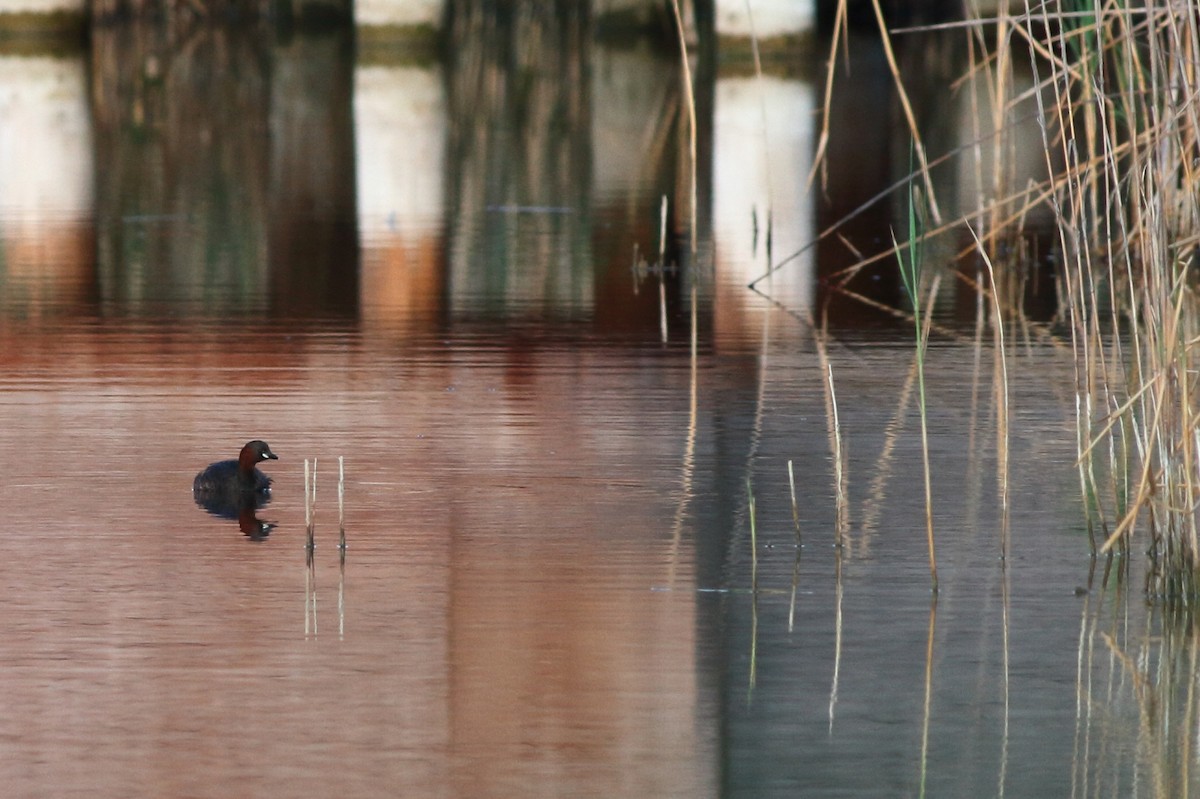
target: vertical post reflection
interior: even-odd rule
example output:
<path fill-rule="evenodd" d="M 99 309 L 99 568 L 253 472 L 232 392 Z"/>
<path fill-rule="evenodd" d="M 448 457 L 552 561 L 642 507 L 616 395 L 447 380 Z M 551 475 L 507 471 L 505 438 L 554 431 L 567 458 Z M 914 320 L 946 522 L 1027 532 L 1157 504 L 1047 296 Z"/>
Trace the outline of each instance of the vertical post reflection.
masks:
<path fill-rule="evenodd" d="M 322 35 L 273 35 L 265 28 L 201 23 L 184 27 L 133 21 L 93 27 L 91 43 L 91 102 L 96 131 L 97 282 L 102 311 L 125 314 L 191 313 L 324 315 L 352 313 L 356 307 L 358 276 L 351 100 L 352 36 L 348 28 Z"/>
<path fill-rule="evenodd" d="M 86 70 L 81 53 L 66 57 L 0 55 L 0 149 L 6 156 L 0 190 L 0 284 L 5 307 L 0 313 L 15 312 L 29 319 L 56 308 L 89 302 L 94 284 L 94 259 L 93 130 L 89 115 Z"/>
<path fill-rule="evenodd" d="M 358 64 L 354 79 L 354 108 L 359 238 L 362 250 L 360 304 L 363 321 L 372 328 L 409 329 L 426 326 L 439 318 L 445 293 L 444 237 L 447 105 L 444 80 L 437 65 L 387 61 L 382 55 Z"/>
<path fill-rule="evenodd" d="M 340 28 L 324 34 L 281 38 L 272 52 L 270 120 L 269 262 L 272 293 L 277 312 L 306 315 L 315 312 L 349 316 L 357 313 L 359 276 L 353 117 L 353 32 Z"/>

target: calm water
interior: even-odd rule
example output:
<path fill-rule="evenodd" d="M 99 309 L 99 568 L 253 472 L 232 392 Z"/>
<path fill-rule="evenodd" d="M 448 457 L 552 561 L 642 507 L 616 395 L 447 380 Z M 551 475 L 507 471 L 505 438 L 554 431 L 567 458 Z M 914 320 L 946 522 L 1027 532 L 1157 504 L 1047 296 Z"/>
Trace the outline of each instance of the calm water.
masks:
<path fill-rule="evenodd" d="M 0 449 L 5 611 L 0 617 L 0 774 L 7 796 L 1010 796 L 1181 795 L 1193 789 L 1196 642 L 1188 626 L 1164 624 L 1140 599 L 1137 563 L 1129 587 L 1092 582 L 1076 482 L 1070 344 L 1033 318 L 1010 325 L 1012 557 L 1001 565 L 994 349 L 975 335 L 975 295 L 947 280 L 928 366 L 940 596 L 929 594 L 919 436 L 908 330 L 871 306 L 829 295 L 825 278 L 849 262 L 836 243 L 805 251 L 754 294 L 743 287 L 767 267 L 766 208 L 776 262 L 895 176 L 884 130 L 867 130 L 857 160 L 835 160 L 827 203 L 805 191 L 821 94 L 815 67 L 760 81 L 701 69 L 698 255 L 691 257 L 675 61 L 646 47 L 531 48 L 509 64 L 506 35 L 464 42 L 447 61 L 417 65 L 331 37 L 271 43 L 220 31 L 178 44 L 109 29 L 77 56 L 0 55 Z M 275 496 L 257 515 L 270 534 L 257 537 L 193 504 L 191 476 L 255 436 L 271 442 Z M 849 509 L 839 550 L 826 365 L 833 367 Z M 306 566 L 303 461 L 317 459 L 316 552 Z M 656 260 L 661 196 L 669 197 L 668 272 L 636 270 L 634 253 Z M 855 284 L 859 294 L 901 306 L 898 282 L 882 270 Z M 848 115 L 890 79 L 859 68 Z M 336 459 L 344 456 L 346 555 L 339 558 Z M 797 556 L 787 475 L 794 463 L 803 546 Z M 834 301 L 828 337 L 807 322 L 819 298 Z M 896 211 L 885 207 L 858 242 L 876 247 Z M 754 494 L 758 593 L 753 594 L 748 484 Z M 942 139 L 972 137 L 949 113 Z"/>

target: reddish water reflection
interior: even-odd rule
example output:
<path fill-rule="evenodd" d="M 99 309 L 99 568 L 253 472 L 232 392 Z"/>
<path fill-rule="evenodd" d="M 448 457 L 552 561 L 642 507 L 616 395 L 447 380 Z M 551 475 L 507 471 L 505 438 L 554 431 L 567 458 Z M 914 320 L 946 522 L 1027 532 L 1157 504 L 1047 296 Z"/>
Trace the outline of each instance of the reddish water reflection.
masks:
<path fill-rule="evenodd" d="M 3 507 L 8 562 L 26 561 L 9 585 L 18 603 L 7 616 L 0 653 L 15 700 L 9 713 L 24 744 L 49 755 L 55 784 L 175 795 L 229 784 L 325 791 L 358 783 L 406 787 L 423 794 L 501 792 L 543 783 L 553 795 L 572 787 L 648 794 L 702 792 L 706 781 L 691 663 L 695 622 L 689 593 L 651 593 L 670 573 L 681 586 L 691 583 L 691 550 L 669 527 L 678 500 L 663 488 L 677 473 L 687 406 L 686 370 L 664 363 L 647 372 L 634 360 L 597 353 L 551 352 L 513 363 L 503 352 L 395 352 L 388 340 L 364 340 L 354 332 L 100 324 L 49 328 L 5 339 L 4 353 L 23 352 L 4 390 L 0 468 L 21 478 L 6 485 Z M 250 546 L 233 522 L 208 517 L 193 505 L 187 486 L 197 466 L 229 452 L 249 431 L 268 439 L 282 460 L 264 465 L 276 478 L 275 497 L 259 515 L 280 525 L 267 541 Z M 315 630 L 305 635 L 302 458 L 319 459 Z M 332 463 L 346 457 L 349 550 L 339 613 Z M 624 383 L 654 405 L 654 425 L 629 414 Z M 78 773 L 62 772 L 60 758 L 71 751 Z M 362 760 L 364 752 L 393 753 L 395 761 Z"/>

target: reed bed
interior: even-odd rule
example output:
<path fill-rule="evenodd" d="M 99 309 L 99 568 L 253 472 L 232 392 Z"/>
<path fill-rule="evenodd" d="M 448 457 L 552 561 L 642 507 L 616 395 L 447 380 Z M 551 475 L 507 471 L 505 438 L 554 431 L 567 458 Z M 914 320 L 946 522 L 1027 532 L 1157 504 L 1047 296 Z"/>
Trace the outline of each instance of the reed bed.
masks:
<path fill-rule="evenodd" d="M 1038 206 L 1048 207 L 1057 235 L 1058 320 L 1049 328 L 1069 338 L 1074 358 L 1078 478 L 1092 555 L 1127 555 L 1139 539 L 1150 556 L 1146 592 L 1167 603 L 1200 599 L 1200 297 L 1196 275 L 1200 254 L 1200 0 L 1026 2 L 1022 13 L 974 14 L 961 24 L 967 39 L 971 74 L 962 77 L 985 87 L 973 118 L 992 121 L 993 130 L 980 130 L 973 145 L 928 160 L 916 129 L 911 130 L 918 164 L 904 183 L 911 199 L 917 185 L 929 186 L 929 166 L 950 158 L 975 158 L 979 187 L 976 207 L 953 220 L 939 221 L 931 193 L 909 217 L 928 226 L 910 224 L 909 235 L 886 252 L 863 258 L 860 266 L 890 255 L 899 259 L 918 339 L 918 357 L 923 356 L 919 252 L 924 241 L 952 230 L 970 233 L 972 244 L 958 254 L 987 264 L 975 288 L 990 299 L 1002 392 L 998 404 L 999 500 L 1007 520 L 1008 387 L 1004 355 L 1004 319 L 1021 315 L 1019 290 L 999 294 L 1023 265 L 1017 256 L 1028 216 Z M 1019 185 L 1005 164 L 1016 148 L 1015 121 L 1032 107 L 1043 145 L 1045 177 Z M 1014 71 L 1019 58 L 1028 61 L 1033 86 L 1018 91 Z M 937 584 L 931 519 L 927 531 L 935 592 Z M 1008 555 L 1007 532 L 1001 532 L 1001 554 Z M 884 40 L 898 36 L 880 22 Z M 987 175 L 981 166 L 989 152 L 992 169 Z"/>
<path fill-rule="evenodd" d="M 998 501 L 1003 513 L 999 545 L 1002 560 L 1008 556 L 1010 410 L 1005 325 L 1024 314 L 1020 273 L 1029 267 L 1026 224 L 1038 212 L 1051 221 L 1057 239 L 1054 266 L 1059 312 L 1043 333 L 1069 342 L 1075 366 L 1076 469 L 1091 555 L 1107 555 L 1106 575 L 1119 554 L 1118 574 L 1125 572 L 1135 541 L 1149 554 L 1145 593 L 1167 604 L 1200 600 L 1200 281 L 1195 277 L 1200 255 L 1200 0 L 1054 0 L 1026 3 L 1015 13 L 1007 3 L 992 17 L 983 17 L 972 0 L 963 23 L 970 69 L 953 88 L 970 84 L 975 140 L 949 153 L 933 154 L 921 136 L 902 78 L 904 61 L 891 50 L 896 37 L 873 2 L 888 64 L 913 142 L 911 174 L 822 230 L 815 241 L 772 264 L 749 285 L 753 288 L 867 208 L 904 190 L 909 198 L 909 235 L 884 252 L 868 253 L 826 282 L 830 289 L 872 304 L 847 285 L 865 267 L 886 258 L 897 258 L 910 308 L 891 310 L 912 320 L 916 336 L 918 393 L 925 428 L 924 354 L 929 330 L 942 333 L 929 315 L 942 269 L 923 282 L 921 253 L 929 239 L 951 233 L 968 243 L 956 256 L 981 263 L 972 282 L 964 269 L 955 276 L 985 297 L 996 351 Z M 978 194 L 952 217 L 935 195 L 931 169 L 960 159 L 973 159 Z M 837 53 L 850 44 L 844 23 L 846 0 L 840 0 L 833 32 L 822 127 L 809 184 L 822 174 L 831 133 L 829 122 Z M 1021 140 L 1016 134 L 1024 119 L 1033 119 L 1041 139 L 1044 167 L 1040 176 L 1019 178 L 1013 164 Z M 926 453 L 926 529 L 933 591 L 938 588 L 928 457 Z"/>
<path fill-rule="evenodd" d="M 1196 106 L 1200 57 L 1200 1 L 1153 0 L 1138 6 L 1126 3 L 1059 5 L 1028 12 L 1013 32 L 1026 38 L 1040 86 L 1039 113 L 1048 164 L 1055 165 L 1051 200 L 1063 255 L 1064 306 L 1075 353 L 1080 483 L 1097 552 L 1127 551 L 1135 531 L 1145 536 L 1151 559 L 1146 592 L 1169 602 L 1200 597 L 1200 554 L 1196 517 L 1200 495 L 1200 407 L 1198 397 L 1200 310 L 1194 277 L 1200 233 L 1199 184 L 1200 109 Z"/>

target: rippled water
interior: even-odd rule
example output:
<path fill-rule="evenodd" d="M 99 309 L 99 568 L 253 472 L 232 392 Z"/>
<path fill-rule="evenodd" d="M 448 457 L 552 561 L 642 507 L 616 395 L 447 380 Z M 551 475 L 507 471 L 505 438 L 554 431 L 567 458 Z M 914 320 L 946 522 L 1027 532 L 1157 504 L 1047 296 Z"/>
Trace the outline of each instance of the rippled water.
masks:
<path fill-rule="evenodd" d="M 1153 779 L 1157 796 L 1190 786 L 1187 677 L 1196 649 L 1188 629 L 1158 624 L 1133 592 L 1090 578 L 1075 472 L 1071 352 L 1053 329 L 1027 321 L 1011 326 L 1011 557 L 1002 564 L 994 353 L 989 336 L 975 337 L 972 298 L 946 300 L 928 368 L 940 595 L 930 597 L 912 350 L 904 327 L 842 313 L 826 336 L 807 322 L 825 267 L 805 255 L 765 287 L 773 302 L 743 288 L 767 263 L 757 220 L 772 206 L 776 257 L 814 236 L 811 199 L 779 176 L 808 171 L 816 90 L 808 78 L 772 78 L 765 151 L 754 81 L 711 77 L 711 171 L 703 172 L 701 256 L 691 260 L 681 212 L 672 209 L 670 249 L 682 272 L 637 271 L 632 250 L 654 260 L 661 195 L 678 205 L 673 62 L 647 51 L 595 50 L 589 97 L 605 114 L 572 116 L 552 57 L 526 97 L 473 96 L 489 58 L 421 66 L 347 62 L 336 47 L 301 41 L 275 53 L 274 107 L 246 129 L 233 111 L 193 134 L 181 59 L 147 95 L 145 128 L 83 93 L 84 59 L 0 58 L 26 142 L 59 168 L 52 184 L 24 173 L 10 148 L 4 166 L 30 193 L 8 192 L 0 219 L 0 506 L 6 609 L 0 616 L 0 774 L 8 795 L 820 796 L 1125 794 Z M 264 538 L 197 508 L 189 491 L 193 474 L 259 436 L 278 454 Z M 828 369 L 833 370 L 849 502 L 839 549 Z M 512 131 L 507 102 L 569 114 L 563 129 Z M 314 99 L 303 58 L 315 52 L 340 64 L 344 85 Z M 303 461 L 316 459 L 315 554 L 306 564 Z M 337 458 L 344 458 L 346 553 L 338 553 Z M 304 115 L 317 129 L 308 145 L 279 132 Z M 802 549 L 796 549 L 787 464 L 794 468 Z M 354 160 L 296 172 L 291 166 L 348 152 Z M 878 274 L 862 290 L 896 298 L 894 280 Z M 258 62 L 234 40 L 225 56 L 244 67 Z M 287 145 L 257 153 L 262 128 Z"/>

